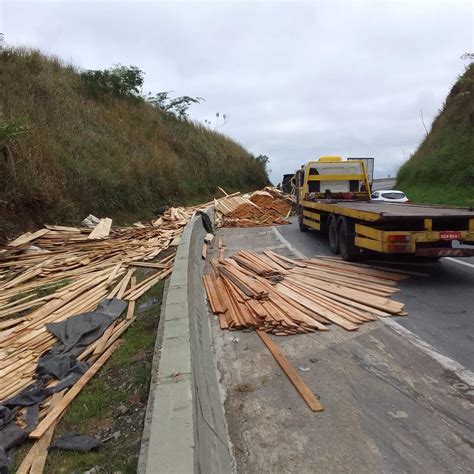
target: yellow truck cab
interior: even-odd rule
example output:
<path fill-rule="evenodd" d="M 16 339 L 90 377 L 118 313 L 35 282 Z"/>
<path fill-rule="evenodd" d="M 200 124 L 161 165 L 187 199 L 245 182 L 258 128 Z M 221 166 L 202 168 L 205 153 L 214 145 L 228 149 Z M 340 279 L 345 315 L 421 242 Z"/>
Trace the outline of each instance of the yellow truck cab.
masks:
<path fill-rule="evenodd" d="M 364 161 L 344 161 L 340 156 L 325 156 L 316 161 L 308 162 L 300 174 L 301 186 L 299 190 L 300 199 L 309 194 L 314 198 L 350 199 L 365 200 L 370 200 L 370 187 Z"/>
<path fill-rule="evenodd" d="M 406 254 L 435 259 L 445 256 L 474 256 L 474 248 L 453 247 L 454 240 L 474 245 L 474 210 L 468 209 L 440 206 L 375 202 L 370 202 L 371 190 L 364 160 L 344 160 L 339 156 L 323 156 L 319 160 L 308 162 L 295 173 L 293 181 L 300 230 L 304 232 L 311 228 L 328 234 L 330 247 L 334 254 L 340 254 L 346 260 L 356 260 L 363 250 L 384 253 Z"/>

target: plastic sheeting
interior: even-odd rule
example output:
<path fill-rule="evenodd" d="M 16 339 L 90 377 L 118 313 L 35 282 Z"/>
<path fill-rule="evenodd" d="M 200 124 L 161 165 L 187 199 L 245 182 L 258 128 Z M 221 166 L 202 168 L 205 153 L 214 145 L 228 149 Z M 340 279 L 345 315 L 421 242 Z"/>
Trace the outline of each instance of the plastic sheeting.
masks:
<path fill-rule="evenodd" d="M 215 234 L 214 233 L 214 231 L 212 222 L 208 214 L 202 211 L 197 211 L 197 214 L 201 216 L 203 226 L 207 233 Z"/>
<path fill-rule="evenodd" d="M 81 223 L 81 225 L 82 225 L 89 228 L 93 228 L 98 225 L 98 224 L 100 221 L 100 219 L 95 216 L 91 214 L 89 214 L 86 218 L 85 217 Z"/>
<path fill-rule="evenodd" d="M 53 444 L 47 449 L 52 450 L 61 450 L 83 452 L 88 452 L 95 449 L 99 448 L 102 444 L 100 440 L 90 436 L 81 435 L 75 432 L 69 432 L 57 438 Z"/>
<path fill-rule="evenodd" d="M 13 397 L 0 403 L 0 473 L 9 468 L 10 460 L 6 454 L 9 449 L 21 443 L 36 426 L 38 422 L 39 404 L 53 393 L 61 391 L 75 384 L 80 377 L 88 370 L 90 364 L 75 359 L 83 350 L 100 337 L 110 325 L 114 321 L 120 316 L 126 307 L 127 303 L 117 298 L 103 300 L 95 311 L 73 316 L 61 322 L 46 324 L 46 329 L 57 337 L 58 341 L 51 351 L 44 353 L 37 362 L 37 380 Z M 15 412 L 21 407 L 27 407 L 26 418 L 26 428 L 20 428 L 15 422 Z M 51 379 L 59 380 L 58 384 L 53 387 L 45 387 Z"/>
<path fill-rule="evenodd" d="M 123 311 L 128 303 L 116 298 L 111 299 L 107 299 L 100 303 L 95 311 L 73 316 L 63 321 L 56 323 L 47 323 L 45 328 L 59 339 L 60 343 L 53 348 L 52 352 L 56 354 L 64 353 L 68 353 L 76 355 L 80 354 L 82 350 L 102 335 L 105 330 Z"/>

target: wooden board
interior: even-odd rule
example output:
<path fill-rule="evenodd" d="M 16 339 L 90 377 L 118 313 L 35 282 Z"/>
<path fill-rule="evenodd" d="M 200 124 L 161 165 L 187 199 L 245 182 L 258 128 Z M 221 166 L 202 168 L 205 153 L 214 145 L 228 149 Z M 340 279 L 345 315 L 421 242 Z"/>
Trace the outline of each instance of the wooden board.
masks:
<path fill-rule="evenodd" d="M 257 333 L 262 341 L 272 354 L 277 362 L 285 373 L 313 412 L 320 412 L 324 410 L 322 406 L 314 394 L 309 388 L 294 368 L 284 356 L 278 347 L 271 338 L 264 332 L 258 329 Z"/>
<path fill-rule="evenodd" d="M 45 432 L 43 436 L 34 444 L 16 471 L 16 474 L 42 474 L 45 466 L 48 453 L 48 448 L 53 437 L 55 428 L 59 419 L 59 417 Z M 53 394 L 48 411 L 49 414 L 59 403 L 63 397 L 63 392 L 59 392 L 54 394 Z"/>
<path fill-rule="evenodd" d="M 46 235 L 49 231 L 49 229 L 41 229 L 33 233 L 27 233 L 8 243 L 8 246 L 13 247 L 17 247 L 32 241 L 42 236 Z"/>
<path fill-rule="evenodd" d="M 111 229 L 112 219 L 108 218 L 105 218 L 100 220 L 99 224 L 94 228 L 87 238 L 90 239 L 102 239 L 107 238 L 109 234 Z"/>

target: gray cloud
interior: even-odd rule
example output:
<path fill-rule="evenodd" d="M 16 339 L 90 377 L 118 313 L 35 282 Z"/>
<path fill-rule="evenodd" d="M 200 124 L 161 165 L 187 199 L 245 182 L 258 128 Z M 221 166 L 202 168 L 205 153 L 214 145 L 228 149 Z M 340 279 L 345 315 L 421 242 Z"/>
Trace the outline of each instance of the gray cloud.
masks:
<path fill-rule="evenodd" d="M 227 113 L 231 120 L 219 130 L 231 136 L 255 154 L 264 153 L 270 156 L 273 182 L 278 182 L 283 173 L 292 171 L 305 161 L 326 154 L 340 154 L 344 156 L 375 156 L 377 176 L 393 175 L 406 156 L 414 151 L 424 134 L 419 112 L 422 108 L 426 124 L 431 123 L 456 77 L 464 67 L 459 55 L 472 49 L 472 15 L 470 2 L 412 2 L 322 2 L 258 3 L 64 2 L 5 2 L 0 9 L 0 28 L 9 43 L 37 47 L 84 68 L 102 68 L 117 63 L 137 65 L 146 72 L 146 89 L 153 91 L 172 90 L 176 93 L 206 97 L 206 102 L 192 109 L 192 118 L 201 121 L 209 118 L 214 124 L 216 112 Z"/>

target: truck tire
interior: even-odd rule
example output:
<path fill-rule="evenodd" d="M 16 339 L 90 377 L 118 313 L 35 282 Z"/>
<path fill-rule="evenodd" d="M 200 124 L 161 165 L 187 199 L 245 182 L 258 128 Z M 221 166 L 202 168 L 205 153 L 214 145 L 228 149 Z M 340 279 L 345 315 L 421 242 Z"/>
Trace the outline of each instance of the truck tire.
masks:
<path fill-rule="evenodd" d="M 300 206 L 298 213 L 298 218 L 299 228 L 301 232 L 307 232 L 309 229 L 309 227 L 303 223 L 303 210 Z"/>
<path fill-rule="evenodd" d="M 337 220 L 335 216 L 330 214 L 328 222 L 328 234 L 329 244 L 331 251 L 335 254 L 339 254 L 339 239 L 337 225 Z"/>
<path fill-rule="evenodd" d="M 329 218 L 326 216 L 321 215 L 320 232 L 321 234 L 326 236 L 328 235 L 329 225 Z"/>
<path fill-rule="evenodd" d="M 345 217 L 340 216 L 337 223 L 338 237 L 339 250 L 342 258 L 346 261 L 353 261 L 357 260 L 360 256 L 361 252 L 359 248 L 355 246 L 355 226 L 353 221 Z"/>

